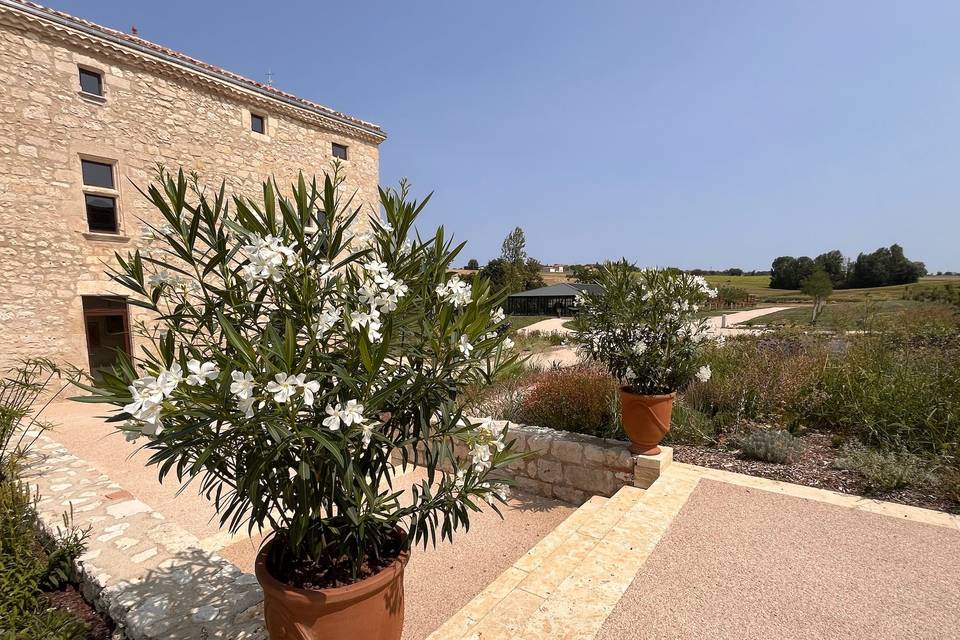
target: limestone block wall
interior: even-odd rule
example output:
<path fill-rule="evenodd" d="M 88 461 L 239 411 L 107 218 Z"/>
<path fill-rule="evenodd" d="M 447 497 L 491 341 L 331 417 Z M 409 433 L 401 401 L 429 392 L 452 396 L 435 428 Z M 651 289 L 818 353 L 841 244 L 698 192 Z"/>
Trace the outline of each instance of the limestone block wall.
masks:
<path fill-rule="evenodd" d="M 0 369 L 24 357 L 43 356 L 85 367 L 87 363 L 81 296 L 117 293 L 104 274 L 104 262 L 112 262 L 115 250 L 124 253 L 137 246 L 142 219 L 158 222 L 159 218 L 135 187 L 147 184 L 157 163 L 199 173 L 203 182 L 215 188 L 225 180 L 228 193 L 257 196 L 263 179 L 274 175 L 282 186 L 291 185 L 299 171 L 320 175 L 331 166 L 333 141 L 348 146 L 346 193 L 357 192 L 356 202 L 370 210 L 377 208 L 378 146 L 384 136 L 323 120 L 253 92 L 230 89 L 124 50 L 25 18 L 9 7 L 0 6 L 0 183 Z M 80 158 L 105 160 L 116 164 L 120 233 L 116 235 L 88 233 L 82 187 Z M 103 73 L 105 100 L 95 100 L 80 95 L 78 65 Z M 250 111 L 267 116 L 266 134 L 254 133 L 250 126 Z M 144 317 L 132 306 L 132 320 Z"/>

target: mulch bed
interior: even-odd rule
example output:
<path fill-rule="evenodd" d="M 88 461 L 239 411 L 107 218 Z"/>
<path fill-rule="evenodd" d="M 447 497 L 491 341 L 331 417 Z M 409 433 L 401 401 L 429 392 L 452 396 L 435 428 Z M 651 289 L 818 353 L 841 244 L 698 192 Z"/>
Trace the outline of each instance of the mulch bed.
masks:
<path fill-rule="evenodd" d="M 114 626 L 110 620 L 99 613 L 84 599 L 81 593 L 72 586 L 67 586 L 64 590 L 46 593 L 46 596 L 54 607 L 68 611 L 81 621 L 88 627 L 87 640 L 111 640 Z"/>
<path fill-rule="evenodd" d="M 839 451 L 831 446 L 830 437 L 822 434 L 808 434 L 800 437 L 804 445 L 803 455 L 798 462 L 785 465 L 748 459 L 741 456 L 739 450 L 704 446 L 673 444 L 673 458 L 679 462 L 825 489 L 856 495 L 862 495 L 881 500 L 953 513 L 960 513 L 960 505 L 936 494 L 913 489 L 906 489 L 882 493 L 868 493 L 862 477 L 857 471 L 833 468 Z"/>

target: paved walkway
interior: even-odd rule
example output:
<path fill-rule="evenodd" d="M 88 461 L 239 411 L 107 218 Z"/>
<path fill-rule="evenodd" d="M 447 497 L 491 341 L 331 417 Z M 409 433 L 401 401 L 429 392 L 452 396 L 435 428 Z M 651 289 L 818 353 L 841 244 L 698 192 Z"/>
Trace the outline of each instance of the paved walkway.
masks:
<path fill-rule="evenodd" d="M 739 323 L 787 309 L 792 307 L 766 307 L 750 310 L 709 317 L 709 331 L 714 335 L 732 336 L 759 333 L 761 330 L 750 327 L 737 327 Z M 528 364 L 544 369 L 549 369 L 553 367 L 569 367 L 577 364 L 580 359 L 575 349 L 570 346 L 561 346 L 531 355 L 528 360 Z M 533 331 L 548 333 L 554 332 L 564 334 L 572 333 L 570 329 L 562 326 L 565 322 L 569 322 L 572 318 L 550 318 L 517 330 L 523 334 Z"/>
<path fill-rule="evenodd" d="M 610 499 L 593 497 L 440 628 L 428 640 L 504 640 L 676 638 L 857 637 L 950 637 L 960 625 L 960 518 L 938 512 L 694 466 L 674 462 L 647 491 L 626 486 Z"/>
<path fill-rule="evenodd" d="M 40 515 L 50 528 L 62 525 L 61 514 L 73 504 L 76 525 L 92 528 L 87 551 L 81 561 L 92 583 L 85 595 L 100 602 L 125 628 L 128 638 L 197 639 L 202 627 L 210 638 L 266 638 L 262 628 L 261 593 L 252 572 L 261 536 L 231 535 L 220 530 L 212 504 L 190 487 L 181 492 L 173 474 L 161 485 L 157 480 L 156 469 L 145 464 L 149 454 L 126 440 L 99 417 L 109 407 L 65 402 L 52 404 L 43 415 L 59 425 L 41 438 L 26 477 L 41 492 Z M 454 544 L 441 541 L 436 549 L 415 549 L 406 570 L 406 621 L 403 640 L 422 640 L 575 510 L 569 504 L 517 492 L 502 509 L 504 520 L 488 508 L 472 515 L 470 532 L 460 532 Z M 427 477 L 421 469 L 413 469 L 397 477 L 395 488 L 404 489 Z"/>
<path fill-rule="evenodd" d="M 571 333 L 570 329 L 562 325 L 573 320 L 571 317 L 559 317 L 540 321 L 519 329 L 517 331 L 518 334 L 527 334 L 535 331 L 547 334 L 553 333 L 566 334 Z"/>

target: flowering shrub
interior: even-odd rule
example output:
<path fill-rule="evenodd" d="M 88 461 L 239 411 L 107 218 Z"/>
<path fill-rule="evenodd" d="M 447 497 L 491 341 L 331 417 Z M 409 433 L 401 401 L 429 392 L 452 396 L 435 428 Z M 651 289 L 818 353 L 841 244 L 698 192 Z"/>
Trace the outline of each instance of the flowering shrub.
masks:
<path fill-rule="evenodd" d="M 172 471 L 182 483 L 196 477 L 231 531 L 269 525 L 277 535 L 269 563 L 275 576 L 283 580 L 292 564 L 341 565 L 348 580 L 396 551 L 397 527 L 409 531 L 408 544 L 436 542 L 437 529 L 446 538 L 468 521 L 476 499 L 503 501 L 504 490 L 494 471 L 516 458 L 504 430 L 488 419 L 476 426 L 463 419 L 457 397 L 465 387 L 489 380 L 499 366 L 514 361 L 502 348 L 504 317 L 487 282 L 477 279 L 471 287 L 447 272 L 461 247 L 445 240 L 442 228 L 426 239 L 411 230 L 426 202 L 409 201 L 407 187 L 379 192 L 385 219 L 364 212 L 339 195 L 342 179 L 336 169 L 320 187 L 301 178 L 289 198 L 279 196 L 275 183 L 264 183 L 262 201 L 236 197 L 231 208 L 223 188 L 209 195 L 196 180 L 163 172 L 145 194 L 166 220 L 162 227 L 149 227 L 149 249 L 118 257 L 112 278 L 131 292 L 130 302 L 148 308 L 158 316 L 158 323 L 136 327 L 150 345 L 136 362 L 125 358 L 81 399 L 120 407 L 114 419 L 130 439 L 143 438 L 162 479 Z M 410 457 L 427 468 L 428 478 L 403 497 L 391 489 L 394 459 L 405 464 Z M 471 455 L 460 461 L 453 454 L 452 440 L 465 442 Z"/>
<path fill-rule="evenodd" d="M 710 368 L 702 362 L 701 345 L 708 336 L 707 320 L 697 317 L 697 313 L 705 302 L 717 294 L 703 278 L 669 270 L 650 269 L 637 271 L 635 267 L 624 261 L 608 263 L 601 268 L 596 281 L 603 289 L 598 293 L 582 293 L 578 298 L 579 313 L 574 338 L 590 358 L 603 363 L 633 393 L 653 395 L 674 392 L 695 379 L 704 382 L 710 379 Z"/>

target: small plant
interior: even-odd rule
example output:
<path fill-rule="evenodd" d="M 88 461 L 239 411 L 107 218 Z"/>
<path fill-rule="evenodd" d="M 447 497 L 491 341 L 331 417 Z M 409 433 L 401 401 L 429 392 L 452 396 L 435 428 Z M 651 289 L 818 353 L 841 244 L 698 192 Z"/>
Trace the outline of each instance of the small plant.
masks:
<path fill-rule="evenodd" d="M 707 445 L 715 442 L 717 435 L 717 427 L 710 416 L 690 406 L 682 400 L 675 403 L 671 424 L 671 428 L 665 439 L 665 444 Z"/>
<path fill-rule="evenodd" d="M 739 443 L 743 455 L 751 459 L 780 464 L 787 464 L 797 461 L 802 454 L 803 448 L 800 440 L 784 430 L 755 429 L 746 435 Z"/>
<path fill-rule="evenodd" d="M 885 493 L 905 488 L 924 486 L 931 481 L 930 465 L 921 457 L 904 450 L 898 451 L 881 451 L 851 444 L 835 462 L 836 467 L 857 471 L 863 476 L 867 491 L 874 493 Z"/>
<path fill-rule="evenodd" d="M 591 359 L 601 363 L 633 393 L 646 395 L 669 394 L 685 386 L 694 379 L 704 382 L 710 379 L 710 367 L 704 363 L 702 345 L 708 337 L 708 320 L 697 317 L 701 307 L 717 294 L 703 278 L 668 269 L 639 270 L 625 260 L 607 264 L 600 270 L 597 282 L 603 289 L 598 293 L 585 292 L 578 296 L 579 315 L 574 339 Z"/>
<path fill-rule="evenodd" d="M 616 429 L 617 403 L 617 384 L 605 371 L 595 367 L 579 366 L 565 369 L 555 369 L 540 375 L 524 398 L 517 416 L 519 422 L 602 437 L 612 436 Z"/>

